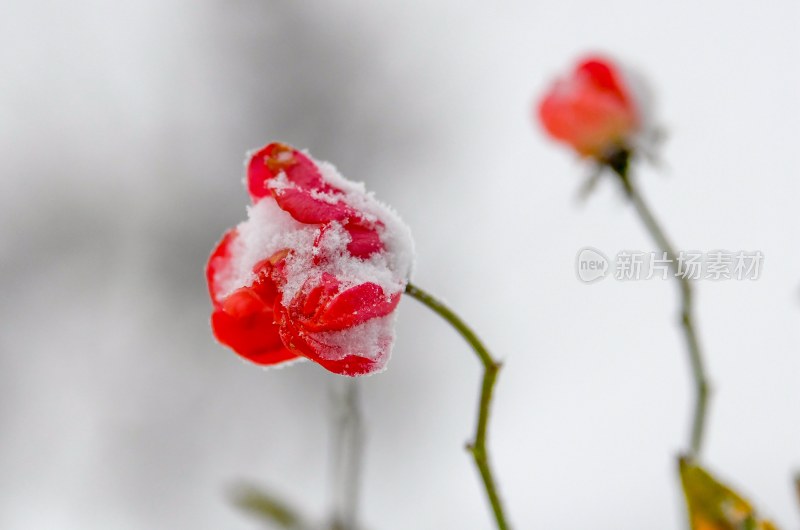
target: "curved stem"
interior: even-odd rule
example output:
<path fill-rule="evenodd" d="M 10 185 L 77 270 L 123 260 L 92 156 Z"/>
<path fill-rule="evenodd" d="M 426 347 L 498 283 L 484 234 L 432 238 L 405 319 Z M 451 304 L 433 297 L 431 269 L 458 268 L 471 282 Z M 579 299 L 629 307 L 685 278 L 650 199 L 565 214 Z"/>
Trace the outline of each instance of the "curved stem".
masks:
<path fill-rule="evenodd" d="M 694 381 L 696 396 L 690 439 L 690 456 L 698 457 L 702 447 L 710 389 L 705 369 L 702 351 L 697 336 L 693 312 L 693 293 L 691 283 L 679 269 L 677 253 L 642 196 L 629 177 L 626 166 L 623 171 L 614 170 L 620 176 L 625 191 L 654 241 L 666 255 L 669 261 L 669 265 L 679 283 L 681 301 L 680 320 L 683 329 Z"/>
<path fill-rule="evenodd" d="M 467 446 L 467 450 L 472 454 L 482 479 L 485 491 L 493 512 L 498 530 L 506 530 L 508 526 L 489 461 L 486 443 L 486 437 L 490 412 L 490 406 L 494 386 L 501 364 L 496 361 L 473 331 L 451 310 L 441 302 L 415 285 L 408 283 L 405 292 L 422 303 L 449 323 L 470 345 L 483 365 L 484 369 L 478 412 L 478 418 L 474 440 Z"/>

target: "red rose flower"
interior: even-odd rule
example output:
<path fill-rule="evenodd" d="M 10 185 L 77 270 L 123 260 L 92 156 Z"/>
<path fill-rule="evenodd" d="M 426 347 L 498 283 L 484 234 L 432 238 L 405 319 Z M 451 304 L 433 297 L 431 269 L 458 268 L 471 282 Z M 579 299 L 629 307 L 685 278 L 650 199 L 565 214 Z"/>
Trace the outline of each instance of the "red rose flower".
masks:
<path fill-rule="evenodd" d="M 249 219 L 227 232 L 211 256 L 207 266 L 207 280 L 213 305 L 211 325 L 217 339 L 245 358 L 260 365 L 274 365 L 308 358 L 334 373 L 352 376 L 374 373 L 385 368 L 394 340 L 394 311 L 407 282 L 412 258 L 412 243 L 408 229 L 392 210 L 377 201 L 360 185 L 343 179 L 330 164 L 316 162 L 303 152 L 275 142 L 252 154 L 247 166 L 247 186 L 254 204 L 249 207 Z"/>
<path fill-rule="evenodd" d="M 630 149 L 630 139 L 640 130 L 642 119 L 641 108 L 634 99 L 631 89 L 619 68 L 607 59 L 591 57 L 579 63 L 570 76 L 556 80 L 539 104 L 538 114 L 542 124 L 550 136 L 569 145 L 581 155 L 601 159 L 620 149 Z"/>

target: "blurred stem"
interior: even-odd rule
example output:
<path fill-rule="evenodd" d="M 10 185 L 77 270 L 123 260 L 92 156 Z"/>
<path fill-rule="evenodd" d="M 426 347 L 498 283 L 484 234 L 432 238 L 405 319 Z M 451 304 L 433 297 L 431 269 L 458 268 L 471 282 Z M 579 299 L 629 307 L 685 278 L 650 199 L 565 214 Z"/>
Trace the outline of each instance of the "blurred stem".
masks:
<path fill-rule="evenodd" d="M 408 283 L 405 292 L 429 308 L 450 324 L 467 342 L 472 348 L 483 365 L 484 371 L 481 389 L 476 430 L 473 442 L 467 445 L 467 450 L 472 454 L 482 479 L 485 491 L 493 512 L 498 530 L 506 530 L 508 527 L 489 461 L 486 437 L 490 412 L 490 405 L 494 386 L 501 364 L 496 361 L 470 327 L 466 324 L 451 310 L 441 302 L 415 285 Z"/>
<path fill-rule="evenodd" d="M 359 389 L 357 380 L 344 377 L 334 377 L 331 386 L 331 412 L 332 428 L 331 445 L 332 465 L 331 496 L 332 507 L 331 530 L 354 530 L 358 529 L 357 516 L 360 492 L 360 479 L 364 440 L 364 436 L 359 398 Z"/>
<path fill-rule="evenodd" d="M 262 520 L 270 523 L 270 525 L 289 530 L 296 530 L 305 527 L 300 516 L 294 508 L 276 496 L 248 484 L 240 484 L 234 490 L 232 496 L 233 501 L 238 507 Z"/>
<path fill-rule="evenodd" d="M 705 369 L 703 355 L 697 336 L 693 310 L 693 293 L 690 281 L 679 270 L 677 253 L 639 191 L 629 177 L 629 152 L 623 152 L 617 157 L 621 160 L 610 159 L 609 165 L 620 178 L 624 189 L 653 240 L 666 254 L 670 268 L 679 284 L 681 303 L 680 318 L 692 371 L 695 389 L 695 404 L 691 427 L 689 456 L 698 458 L 701 452 L 704 435 L 710 389 Z"/>
<path fill-rule="evenodd" d="M 798 506 L 800 506 L 800 472 L 796 474 L 795 473 L 794 480 L 795 492 L 797 497 L 796 498 L 798 502 Z"/>

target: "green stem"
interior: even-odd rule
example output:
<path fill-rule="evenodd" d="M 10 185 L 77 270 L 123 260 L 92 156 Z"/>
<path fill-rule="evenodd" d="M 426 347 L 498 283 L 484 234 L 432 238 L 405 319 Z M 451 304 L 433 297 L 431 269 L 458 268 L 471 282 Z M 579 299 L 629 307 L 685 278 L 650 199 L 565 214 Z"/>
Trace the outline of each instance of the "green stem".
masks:
<path fill-rule="evenodd" d="M 501 500 L 500 500 L 490 464 L 486 444 L 486 437 L 490 412 L 490 406 L 494 386 L 501 364 L 496 361 L 470 327 L 466 324 L 451 310 L 441 302 L 415 285 L 408 283 L 405 292 L 423 304 L 436 313 L 446 321 L 463 337 L 476 353 L 484 368 L 475 436 L 473 442 L 467 445 L 467 450 L 472 454 L 482 479 L 485 491 L 493 512 L 498 530 L 508 529 Z"/>
<path fill-rule="evenodd" d="M 710 389 L 705 369 L 702 351 L 697 336 L 693 312 L 693 293 L 691 283 L 679 269 L 677 253 L 642 196 L 629 177 L 626 164 L 622 170 L 612 167 L 621 179 L 624 189 L 649 233 L 657 245 L 665 253 L 675 277 L 679 283 L 681 301 L 680 320 L 683 329 L 695 386 L 695 404 L 690 437 L 690 456 L 697 458 L 700 454 L 704 435 Z"/>

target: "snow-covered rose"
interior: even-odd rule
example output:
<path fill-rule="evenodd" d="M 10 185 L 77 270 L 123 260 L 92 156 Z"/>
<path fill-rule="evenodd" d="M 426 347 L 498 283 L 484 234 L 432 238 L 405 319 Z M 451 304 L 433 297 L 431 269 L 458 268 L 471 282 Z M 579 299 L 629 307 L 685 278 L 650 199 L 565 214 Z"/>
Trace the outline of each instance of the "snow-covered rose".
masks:
<path fill-rule="evenodd" d="M 365 191 L 363 184 L 346 181 L 332 165 L 318 161 L 286 144 L 273 143 L 251 155 L 247 168 L 247 184 L 253 203 L 248 209 L 248 220 L 227 232 L 207 262 L 207 280 L 214 308 L 211 321 L 216 338 L 246 359 L 261 365 L 275 365 L 308 358 L 330 371 L 351 377 L 381 371 L 388 361 L 394 340 L 394 312 L 409 278 L 414 255 L 410 232 L 394 211 Z"/>

